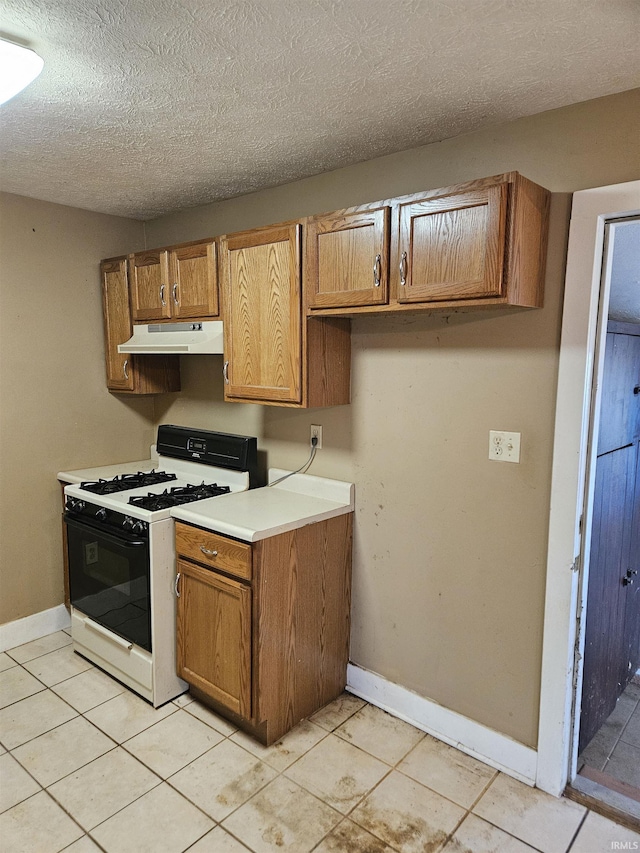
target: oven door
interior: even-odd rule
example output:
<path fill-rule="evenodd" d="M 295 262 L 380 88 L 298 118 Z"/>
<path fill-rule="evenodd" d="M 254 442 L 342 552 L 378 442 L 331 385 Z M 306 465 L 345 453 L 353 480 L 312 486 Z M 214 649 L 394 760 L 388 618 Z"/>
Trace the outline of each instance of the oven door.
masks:
<path fill-rule="evenodd" d="M 147 536 L 109 530 L 66 514 L 65 519 L 67 530 L 70 597 L 73 606 L 96 622 L 130 642 L 151 652 L 149 543 Z"/>

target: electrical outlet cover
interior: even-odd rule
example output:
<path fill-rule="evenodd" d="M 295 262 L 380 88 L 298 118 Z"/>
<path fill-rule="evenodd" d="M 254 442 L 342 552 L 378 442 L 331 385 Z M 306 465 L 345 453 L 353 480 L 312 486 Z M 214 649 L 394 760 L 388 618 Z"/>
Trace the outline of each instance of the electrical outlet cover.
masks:
<path fill-rule="evenodd" d="M 489 437 L 489 459 L 495 461 L 520 463 L 520 445 L 521 433 L 517 432 L 500 431 L 490 430 Z"/>

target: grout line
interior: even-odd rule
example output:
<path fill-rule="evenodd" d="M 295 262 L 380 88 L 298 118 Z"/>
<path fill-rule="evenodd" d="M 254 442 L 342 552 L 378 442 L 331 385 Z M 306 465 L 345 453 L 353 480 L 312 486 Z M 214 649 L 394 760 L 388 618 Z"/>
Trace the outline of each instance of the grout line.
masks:
<path fill-rule="evenodd" d="M 591 810 L 586 807 L 585 813 L 582 818 L 579 824 L 566 849 L 566 853 L 570 853 L 577 838 Z M 581 852 L 576 850 L 575 853 L 579 853 Z"/>

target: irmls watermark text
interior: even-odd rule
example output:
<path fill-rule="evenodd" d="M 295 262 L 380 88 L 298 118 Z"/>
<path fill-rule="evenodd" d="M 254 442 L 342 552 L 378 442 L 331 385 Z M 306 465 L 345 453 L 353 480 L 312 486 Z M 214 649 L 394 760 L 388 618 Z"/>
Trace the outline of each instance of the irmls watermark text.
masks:
<path fill-rule="evenodd" d="M 611 841 L 611 850 L 636 850 L 640 849 L 640 842 L 636 841 Z"/>

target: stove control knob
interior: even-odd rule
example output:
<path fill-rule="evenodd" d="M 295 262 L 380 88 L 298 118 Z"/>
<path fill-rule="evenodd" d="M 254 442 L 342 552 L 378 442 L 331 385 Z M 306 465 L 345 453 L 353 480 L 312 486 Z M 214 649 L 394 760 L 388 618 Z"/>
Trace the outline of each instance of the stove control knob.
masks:
<path fill-rule="evenodd" d="M 85 507 L 85 503 L 83 500 L 75 498 L 69 498 L 68 500 L 67 507 L 70 512 L 79 513 L 83 511 Z"/>
<path fill-rule="evenodd" d="M 122 526 L 125 530 L 130 531 L 133 529 L 134 524 L 134 520 L 132 517 L 126 516 L 122 522 Z"/>
<path fill-rule="evenodd" d="M 132 526 L 132 532 L 136 533 L 140 533 L 144 532 L 147 526 L 145 522 L 141 521 L 135 521 Z"/>
<path fill-rule="evenodd" d="M 96 511 L 95 516 L 98 520 L 103 521 L 107 520 L 107 512 L 106 508 L 102 507 L 103 508 L 100 508 Z"/>

